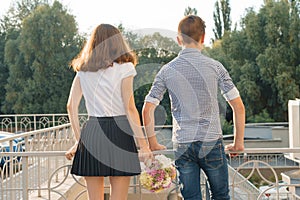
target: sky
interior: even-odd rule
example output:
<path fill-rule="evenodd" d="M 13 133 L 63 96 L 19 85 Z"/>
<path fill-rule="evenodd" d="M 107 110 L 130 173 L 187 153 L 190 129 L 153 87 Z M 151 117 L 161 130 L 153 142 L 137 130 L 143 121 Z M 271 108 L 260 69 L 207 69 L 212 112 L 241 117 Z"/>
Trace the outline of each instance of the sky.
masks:
<path fill-rule="evenodd" d="M 102 23 L 108 23 L 117 26 L 122 23 L 125 29 L 140 33 L 147 33 L 160 32 L 163 36 L 168 36 L 175 39 L 178 24 L 184 15 L 184 12 L 187 7 L 195 8 L 198 12 L 196 13 L 206 22 L 206 33 L 205 44 L 210 45 L 210 39 L 214 37 L 213 31 L 214 25 L 213 15 L 215 0 L 147 0 L 105 0 L 59 0 L 69 11 L 71 14 L 75 16 L 80 32 L 89 34 L 93 28 Z M 263 3 L 263 0 L 230 0 L 232 24 L 239 23 L 241 17 L 245 15 L 245 10 L 250 7 L 253 7 L 257 12 Z M 0 0 L 0 17 L 7 12 L 8 8 L 15 0 Z"/>

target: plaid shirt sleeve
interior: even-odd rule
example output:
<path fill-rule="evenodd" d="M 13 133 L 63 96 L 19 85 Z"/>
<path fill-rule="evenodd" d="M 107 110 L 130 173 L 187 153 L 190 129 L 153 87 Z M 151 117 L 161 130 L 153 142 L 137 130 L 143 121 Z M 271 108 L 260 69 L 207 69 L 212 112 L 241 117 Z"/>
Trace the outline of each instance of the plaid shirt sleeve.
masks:
<path fill-rule="evenodd" d="M 163 96 L 166 91 L 166 86 L 164 76 L 164 69 L 162 68 L 158 73 L 155 78 L 151 88 L 148 94 L 145 98 L 145 102 L 149 102 L 155 104 L 155 105 L 159 105 L 160 102 L 163 98 Z"/>
<path fill-rule="evenodd" d="M 240 96 L 238 89 L 237 89 L 232 80 L 228 72 L 221 63 L 219 63 L 217 69 L 218 67 L 218 83 L 224 98 L 228 101 L 232 100 Z"/>

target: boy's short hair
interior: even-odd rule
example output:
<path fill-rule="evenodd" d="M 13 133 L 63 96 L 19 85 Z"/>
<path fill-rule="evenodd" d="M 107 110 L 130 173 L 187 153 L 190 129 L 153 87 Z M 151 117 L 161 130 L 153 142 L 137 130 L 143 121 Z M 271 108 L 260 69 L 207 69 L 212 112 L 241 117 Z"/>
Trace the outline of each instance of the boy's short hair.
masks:
<path fill-rule="evenodd" d="M 188 43 L 189 44 L 195 42 L 199 42 L 203 34 L 204 36 L 205 32 L 205 23 L 199 16 L 193 15 L 187 15 L 189 16 L 185 16 L 179 23 L 178 28 L 178 32 L 182 37 L 184 43 Z"/>

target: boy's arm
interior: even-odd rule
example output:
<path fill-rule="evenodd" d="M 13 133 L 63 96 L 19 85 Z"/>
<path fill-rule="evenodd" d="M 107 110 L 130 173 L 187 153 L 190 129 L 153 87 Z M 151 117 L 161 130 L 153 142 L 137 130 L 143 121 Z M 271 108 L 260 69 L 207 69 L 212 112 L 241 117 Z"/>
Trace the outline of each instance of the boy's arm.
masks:
<path fill-rule="evenodd" d="M 243 151 L 244 149 L 244 138 L 245 118 L 245 110 L 244 105 L 241 98 L 239 97 L 229 101 L 228 102 L 231 107 L 233 111 L 233 115 L 234 133 L 234 140 L 232 144 L 226 145 L 225 149 L 231 151 Z M 230 154 L 230 156 L 235 156 L 238 154 Z"/>
<path fill-rule="evenodd" d="M 157 140 L 155 133 L 155 128 L 154 130 L 155 122 L 154 113 L 156 106 L 155 104 L 149 102 L 145 102 L 143 108 L 142 113 L 142 117 L 145 130 L 149 142 L 149 146 L 152 151 L 166 149 L 166 147 L 158 143 Z"/>
<path fill-rule="evenodd" d="M 161 150 L 166 149 L 166 147 L 162 145 L 160 145 L 157 141 L 155 133 L 155 121 L 154 112 L 156 107 L 160 102 L 163 98 L 165 92 L 167 88 L 166 89 L 164 74 L 164 65 L 155 77 L 154 81 L 150 90 L 148 94 L 145 98 L 144 105 L 142 111 L 142 116 L 144 128 L 148 139 L 150 149 L 153 151 L 156 150 Z"/>

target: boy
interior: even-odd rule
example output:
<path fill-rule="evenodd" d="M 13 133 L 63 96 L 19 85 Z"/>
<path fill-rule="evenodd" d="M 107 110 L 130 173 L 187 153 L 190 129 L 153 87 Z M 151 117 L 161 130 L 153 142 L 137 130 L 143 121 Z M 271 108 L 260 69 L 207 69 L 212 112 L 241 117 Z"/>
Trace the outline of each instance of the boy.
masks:
<path fill-rule="evenodd" d="M 154 130 L 154 112 L 155 108 L 163 98 L 163 94 L 168 90 L 171 103 L 171 109 L 173 120 L 173 135 L 172 140 L 174 144 L 175 158 L 175 163 L 179 173 L 179 179 L 182 184 L 181 193 L 185 200 L 198 200 L 202 199 L 200 184 L 200 170 L 202 169 L 207 176 L 211 191 L 212 199 L 230 199 L 229 194 L 227 161 L 224 151 L 217 96 L 219 88 L 227 101 L 233 110 L 234 128 L 234 142 L 224 149 L 231 151 L 242 151 L 244 148 L 244 136 L 245 114 L 244 106 L 238 91 L 228 73 L 221 63 L 205 56 L 200 52 L 203 46 L 205 34 L 205 23 L 199 16 L 190 15 L 183 18 L 178 25 L 178 33 L 177 40 L 179 45 L 182 46 L 182 50 L 176 58 L 167 64 L 163 66 L 156 76 L 151 89 L 145 99 L 145 103 L 143 109 L 143 120 L 151 151 L 164 149 L 165 147 L 157 142 Z M 236 156 L 233 152 L 230 156 Z"/>

